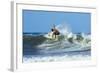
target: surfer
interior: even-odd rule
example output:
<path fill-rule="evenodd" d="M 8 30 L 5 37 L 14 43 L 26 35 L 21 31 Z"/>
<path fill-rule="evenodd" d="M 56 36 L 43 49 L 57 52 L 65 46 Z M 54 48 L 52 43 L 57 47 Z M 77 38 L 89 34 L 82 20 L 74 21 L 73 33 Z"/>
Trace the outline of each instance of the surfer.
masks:
<path fill-rule="evenodd" d="M 55 27 L 55 24 L 51 30 L 52 32 L 52 38 L 57 39 L 59 38 L 57 37 L 61 34 L 60 33 Z"/>

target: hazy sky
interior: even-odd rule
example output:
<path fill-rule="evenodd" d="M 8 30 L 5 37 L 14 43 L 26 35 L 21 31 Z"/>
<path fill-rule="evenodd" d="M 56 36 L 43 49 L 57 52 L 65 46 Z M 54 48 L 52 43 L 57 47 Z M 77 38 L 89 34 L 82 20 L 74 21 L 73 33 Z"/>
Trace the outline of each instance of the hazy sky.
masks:
<path fill-rule="evenodd" d="M 91 31 L 91 15 L 90 13 L 86 13 L 72 12 L 60 12 L 46 11 L 29 10 L 23 10 L 23 32 L 49 32 L 53 24 L 57 25 L 61 24 L 65 23 L 63 24 L 68 24 L 68 25 L 74 34 L 75 33 L 83 32 L 86 33 L 90 33 Z"/>

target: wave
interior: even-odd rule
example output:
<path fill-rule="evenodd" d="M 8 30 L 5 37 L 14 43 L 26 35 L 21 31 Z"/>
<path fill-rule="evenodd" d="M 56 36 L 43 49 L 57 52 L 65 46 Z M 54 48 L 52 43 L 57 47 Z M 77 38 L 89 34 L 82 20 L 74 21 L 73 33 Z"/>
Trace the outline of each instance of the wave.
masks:
<path fill-rule="evenodd" d="M 60 48 L 60 50 L 69 51 L 75 51 L 86 50 L 90 49 L 91 46 L 90 39 L 85 39 L 84 37 L 84 39 L 79 41 L 79 40 L 72 39 L 72 41 L 66 37 L 66 40 L 64 36 L 60 36 L 60 39 L 58 40 L 57 41 L 46 38 L 42 35 L 40 36 L 24 36 L 23 41 L 24 41 L 23 44 L 24 42 L 23 47 L 26 48 L 31 48 L 35 49 L 33 48 L 42 49 L 49 50 L 53 49 L 54 50 L 58 50 L 58 52 Z"/>
<path fill-rule="evenodd" d="M 87 51 L 73 51 L 69 52 L 63 51 L 65 52 L 60 51 L 55 53 L 54 51 L 51 53 L 47 51 L 43 52 L 45 51 L 41 52 L 41 54 L 37 55 L 32 56 L 34 55 L 24 55 L 23 57 L 23 61 L 24 63 L 28 63 L 29 61 L 29 63 L 34 62 L 50 62 L 54 61 L 52 62 L 56 61 L 54 62 L 61 61 L 71 61 L 75 60 L 73 61 L 78 60 L 89 60 L 91 59 L 90 55 L 91 56 L 90 52 L 91 54 L 90 50 L 85 50 Z"/>
<path fill-rule="evenodd" d="M 58 37 L 58 40 L 52 39 L 50 38 L 52 38 L 52 34 L 51 33 L 51 37 L 47 35 L 50 33 L 24 33 L 23 38 L 23 61 L 26 62 L 38 62 L 42 61 L 40 62 L 45 61 L 60 61 L 73 60 L 77 60 L 77 59 L 79 60 L 90 59 L 91 51 L 91 35 L 89 34 L 81 33 L 75 34 L 71 32 L 71 28 L 70 30 L 69 27 L 64 24 L 59 24 L 61 25 L 57 25 L 56 28 L 59 30 L 60 34 Z"/>
<path fill-rule="evenodd" d="M 40 33 L 36 34 L 38 33 L 34 34 L 32 33 L 31 35 L 29 34 L 26 35 L 26 33 L 23 37 L 23 44 L 24 50 L 29 48 L 30 50 L 30 48 L 34 49 L 34 48 L 40 51 L 40 52 L 49 53 L 58 52 L 62 51 L 62 52 L 66 51 L 64 52 L 73 51 L 79 51 L 90 50 L 91 48 L 91 35 L 89 34 L 82 33 L 78 34 L 74 34 L 71 32 L 71 28 L 70 30 L 69 27 L 64 24 L 59 24 L 61 25 L 57 25 L 56 27 L 60 32 L 61 33 L 58 37 L 58 40 L 56 40 L 48 38 L 48 34 L 41 34 L 43 33 L 38 34 Z"/>

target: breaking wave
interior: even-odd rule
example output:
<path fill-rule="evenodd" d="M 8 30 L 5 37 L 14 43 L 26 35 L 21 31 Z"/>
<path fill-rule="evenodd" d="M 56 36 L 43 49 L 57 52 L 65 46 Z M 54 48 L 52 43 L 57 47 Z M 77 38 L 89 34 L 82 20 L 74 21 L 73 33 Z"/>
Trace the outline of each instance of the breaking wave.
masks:
<path fill-rule="evenodd" d="M 60 31 L 61 35 L 60 35 L 58 40 L 55 40 L 47 38 L 48 33 L 46 34 L 41 34 L 43 33 L 37 34 L 34 35 L 34 33 L 30 35 L 29 34 L 25 35 L 27 34 L 24 34 L 23 39 L 23 49 L 24 47 L 23 52 L 24 60 L 28 59 L 29 61 L 29 59 L 33 61 L 42 61 L 43 58 L 43 62 L 44 61 L 47 61 L 47 59 L 48 57 L 48 60 L 63 60 L 61 59 L 63 58 L 67 58 L 67 59 L 71 57 L 72 58 L 73 56 L 75 60 L 75 57 L 80 56 L 78 57 L 82 57 L 86 58 L 84 56 L 90 57 L 88 56 L 90 56 L 91 46 L 91 38 L 90 38 L 91 36 L 92 35 L 83 33 L 73 34 L 69 28 L 70 27 L 68 27 L 65 25 L 59 25 L 55 27 Z M 60 58 L 61 56 L 62 58 Z M 45 58 L 46 58 L 45 60 L 44 59 Z"/>

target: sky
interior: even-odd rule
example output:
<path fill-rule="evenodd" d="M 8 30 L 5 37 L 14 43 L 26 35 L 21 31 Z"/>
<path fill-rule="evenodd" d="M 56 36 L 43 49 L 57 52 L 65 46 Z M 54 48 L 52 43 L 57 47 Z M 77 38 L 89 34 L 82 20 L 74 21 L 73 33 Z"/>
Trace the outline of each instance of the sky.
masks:
<path fill-rule="evenodd" d="M 45 33 L 50 31 L 54 23 L 56 25 L 63 24 L 63 23 L 70 28 L 73 33 L 81 33 L 79 32 L 87 33 L 91 33 L 91 15 L 90 13 L 70 12 L 62 12 L 50 11 L 34 10 L 23 10 L 22 14 L 23 16 L 22 15 L 23 19 L 23 31 L 24 33 L 28 32 L 29 33 L 40 32 Z"/>

